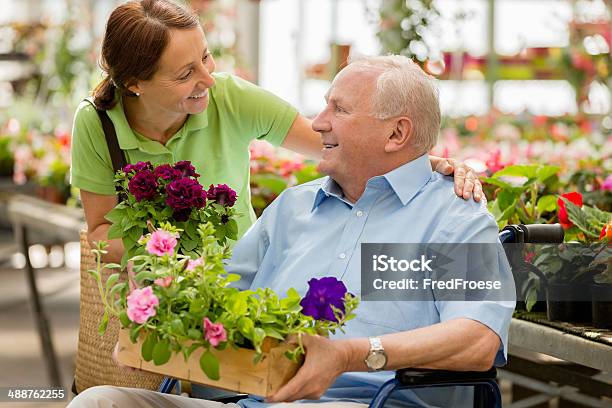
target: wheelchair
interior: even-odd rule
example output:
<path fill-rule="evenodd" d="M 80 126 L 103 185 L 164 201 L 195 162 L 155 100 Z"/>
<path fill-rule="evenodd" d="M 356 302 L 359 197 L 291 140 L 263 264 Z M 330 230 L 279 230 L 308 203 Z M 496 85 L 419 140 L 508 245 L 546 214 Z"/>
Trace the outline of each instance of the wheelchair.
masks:
<path fill-rule="evenodd" d="M 493 367 L 486 371 L 480 372 L 419 369 L 410 368 L 397 370 L 393 379 L 389 380 L 379 388 L 369 405 L 370 408 L 382 408 L 392 393 L 399 390 L 433 387 L 466 386 L 474 387 L 474 408 L 502 408 L 500 388 L 496 381 L 497 370 Z M 499 234 L 500 243 L 562 243 L 564 238 L 564 231 L 560 224 L 533 224 L 527 225 L 520 224 L 506 226 Z M 165 377 L 158 391 L 162 393 L 170 393 L 176 387 L 181 387 L 177 380 L 169 377 Z M 233 396 L 220 398 L 215 400 L 223 403 L 235 402 L 247 397 L 246 393 Z"/>

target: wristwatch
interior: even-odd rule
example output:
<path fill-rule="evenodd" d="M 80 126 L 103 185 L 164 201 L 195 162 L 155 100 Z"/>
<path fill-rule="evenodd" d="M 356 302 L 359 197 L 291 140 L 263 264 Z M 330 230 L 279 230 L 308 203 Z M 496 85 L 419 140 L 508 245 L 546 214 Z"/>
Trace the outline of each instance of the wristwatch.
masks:
<path fill-rule="evenodd" d="M 370 349 L 368 354 L 365 359 L 365 363 L 371 372 L 375 371 L 379 371 L 383 370 L 386 366 L 387 362 L 387 355 L 384 350 L 381 339 L 378 337 L 369 337 Z"/>

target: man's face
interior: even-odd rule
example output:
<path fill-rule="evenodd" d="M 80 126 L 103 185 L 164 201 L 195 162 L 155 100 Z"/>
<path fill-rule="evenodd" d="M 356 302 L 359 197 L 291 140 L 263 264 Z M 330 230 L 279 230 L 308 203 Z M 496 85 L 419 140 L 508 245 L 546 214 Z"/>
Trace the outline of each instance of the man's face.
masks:
<path fill-rule="evenodd" d="M 312 125 L 313 129 L 321 134 L 322 142 L 324 146 L 322 158 L 319 165 L 319 171 L 331 177 L 341 185 L 349 181 L 364 182 L 377 174 L 373 174 L 377 161 L 383 157 L 386 138 L 391 132 L 387 124 L 373 116 L 371 106 L 377 78 L 383 72 L 378 69 L 367 67 L 349 65 L 338 74 L 326 96 L 327 107 L 314 119 Z"/>

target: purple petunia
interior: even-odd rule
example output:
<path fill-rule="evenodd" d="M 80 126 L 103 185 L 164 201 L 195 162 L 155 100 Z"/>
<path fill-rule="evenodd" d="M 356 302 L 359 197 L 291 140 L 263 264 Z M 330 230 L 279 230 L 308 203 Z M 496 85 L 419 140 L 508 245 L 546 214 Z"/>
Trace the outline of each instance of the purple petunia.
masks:
<path fill-rule="evenodd" d="M 181 173 L 183 177 L 193 177 L 197 178 L 201 176 L 196 172 L 195 168 L 191 163 L 190 161 L 180 161 L 176 163 L 175 162 L 174 169 L 175 169 L 181 172 Z"/>
<path fill-rule="evenodd" d="M 149 170 L 145 169 L 137 172 L 129 182 L 128 187 L 129 192 L 135 197 L 137 201 L 141 201 L 145 199 L 150 200 L 156 196 L 158 184 L 157 183 L 157 179 L 153 173 Z"/>
<path fill-rule="evenodd" d="M 164 164 L 155 168 L 154 171 L 155 176 L 164 180 L 174 180 L 182 178 L 182 172 L 179 170 L 174 168 L 168 164 Z"/>
<path fill-rule="evenodd" d="M 338 321 L 335 316 L 331 307 L 332 305 L 343 312 L 345 311 L 344 304 L 344 298 L 347 292 L 347 289 L 343 282 L 333 277 L 324 277 L 320 279 L 313 278 L 308 281 L 309 288 L 307 293 L 302 299 L 300 303 L 303 309 L 302 314 L 310 316 L 317 320 L 326 320 L 334 322 Z"/>
<path fill-rule="evenodd" d="M 143 162 L 142 161 L 134 164 L 128 164 L 123 168 L 123 172 L 127 174 L 131 173 L 133 171 L 137 173 L 142 171 L 145 170 L 150 170 L 152 169 L 152 165 L 149 161 Z"/>
<path fill-rule="evenodd" d="M 207 192 L 207 198 L 214 201 L 219 204 L 224 206 L 231 207 L 235 204 L 237 196 L 235 191 L 225 184 L 218 184 L 215 188 L 215 186 L 211 184 Z"/>
<path fill-rule="evenodd" d="M 205 206 L 206 202 L 206 193 L 198 182 L 193 179 L 185 177 L 171 182 L 166 187 L 167 198 L 166 202 L 174 211 L 174 218 L 178 221 L 185 221 L 189 216 L 193 208 L 201 208 Z"/>

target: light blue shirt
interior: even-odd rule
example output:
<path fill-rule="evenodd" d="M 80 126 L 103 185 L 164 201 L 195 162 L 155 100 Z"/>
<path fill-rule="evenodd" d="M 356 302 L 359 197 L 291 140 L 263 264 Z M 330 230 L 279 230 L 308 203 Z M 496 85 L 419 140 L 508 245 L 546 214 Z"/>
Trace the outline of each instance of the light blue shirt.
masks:
<path fill-rule="evenodd" d="M 307 290 L 307 281 L 313 277 L 333 276 L 343 281 L 351 293 L 359 295 L 361 270 L 360 243 L 498 243 L 498 226 L 484 204 L 458 198 L 454 192 L 452 178 L 432 172 L 428 157 L 424 155 L 384 175 L 369 179 L 362 197 L 354 204 L 345 199 L 339 186 L 329 176 L 285 190 L 266 210 L 235 247 L 228 271 L 242 275 L 239 285 L 242 289 L 268 287 L 282 295 L 292 286 L 303 296 Z M 429 302 L 391 301 L 361 302 L 356 312 L 356 318 L 348 322 L 345 335 L 340 333 L 333 337 L 365 337 L 410 330 L 457 318 L 466 318 L 478 321 L 492 329 L 502 340 L 494 364 L 503 365 L 506 361 L 507 338 L 514 302 L 436 301 Z M 367 403 L 380 385 L 393 376 L 392 372 L 373 373 L 346 373 L 340 376 L 320 401 L 343 400 Z M 471 389 L 457 388 L 445 392 L 426 390 L 405 393 L 402 399 L 412 401 L 415 406 L 471 406 Z M 249 408 L 268 406 L 249 398 L 240 404 Z M 499 263 L 504 273 L 511 274 L 505 256 Z"/>

